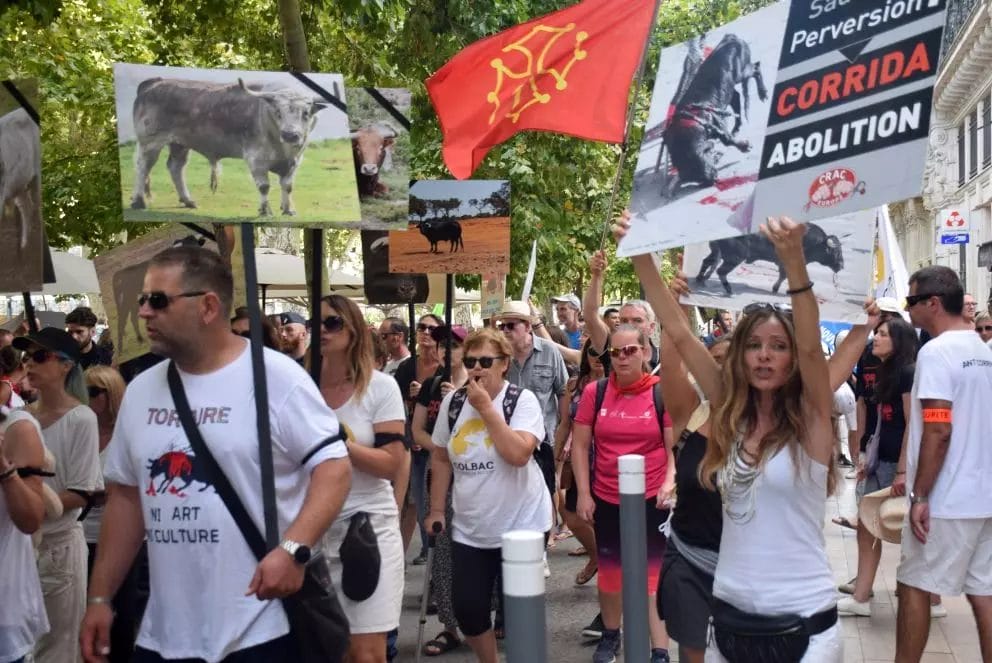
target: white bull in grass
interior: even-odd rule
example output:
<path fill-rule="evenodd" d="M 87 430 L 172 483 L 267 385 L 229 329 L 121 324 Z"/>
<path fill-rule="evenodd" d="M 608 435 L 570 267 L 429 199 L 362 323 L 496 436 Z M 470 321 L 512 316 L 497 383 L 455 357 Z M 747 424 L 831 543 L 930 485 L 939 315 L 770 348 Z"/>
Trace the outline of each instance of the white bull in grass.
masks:
<path fill-rule="evenodd" d="M 167 165 L 181 204 L 188 208 L 197 207 L 185 184 L 184 172 L 190 150 L 203 155 L 211 165 L 210 189 L 215 192 L 218 182 L 219 160 L 223 158 L 241 158 L 245 160 L 260 195 L 258 214 L 265 217 L 272 214 L 268 200 L 270 171 L 278 175 L 281 188 L 281 210 L 284 215 L 295 215 L 291 197 L 295 172 L 299 166 L 318 112 L 328 106 L 327 101 L 287 89 L 265 89 L 260 85 L 247 85 L 239 78 L 237 85 L 177 79 L 151 78 L 139 84 L 133 108 L 133 120 L 137 142 L 135 165 L 135 181 L 131 204 L 133 209 L 144 209 L 150 194 L 150 172 L 164 147 L 170 148 Z"/>
<path fill-rule="evenodd" d="M 18 245 L 19 251 L 25 248 L 32 227 L 41 228 L 40 185 L 40 151 L 38 126 L 23 109 L 17 109 L 0 117 L 0 220 L 5 223 L 18 217 L 20 229 Z"/>

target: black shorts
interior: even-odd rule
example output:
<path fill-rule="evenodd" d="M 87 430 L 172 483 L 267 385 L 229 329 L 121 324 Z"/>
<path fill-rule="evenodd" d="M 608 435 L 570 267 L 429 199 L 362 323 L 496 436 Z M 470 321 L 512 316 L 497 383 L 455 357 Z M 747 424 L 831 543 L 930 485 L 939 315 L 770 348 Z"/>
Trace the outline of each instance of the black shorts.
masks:
<path fill-rule="evenodd" d="M 713 598 L 713 578 L 688 562 L 672 544 L 666 548 L 656 596 L 656 605 L 659 616 L 665 623 L 669 635 L 682 645 L 694 649 L 705 650 L 707 645 L 707 634 L 711 612 L 710 606 Z"/>
<path fill-rule="evenodd" d="M 572 484 L 565 492 L 565 510 L 574 514 L 577 510 L 577 489 L 574 478 Z"/>

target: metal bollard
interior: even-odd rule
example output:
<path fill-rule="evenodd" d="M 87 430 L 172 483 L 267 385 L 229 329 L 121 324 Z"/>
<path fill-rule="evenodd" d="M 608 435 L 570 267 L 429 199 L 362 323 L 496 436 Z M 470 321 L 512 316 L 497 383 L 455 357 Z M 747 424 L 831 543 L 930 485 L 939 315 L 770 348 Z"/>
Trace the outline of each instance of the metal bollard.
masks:
<path fill-rule="evenodd" d="M 650 636 L 648 618 L 646 516 L 644 457 L 640 455 L 625 455 L 618 458 L 620 504 L 623 628 L 624 661 L 648 661 L 650 657 Z"/>
<path fill-rule="evenodd" d="M 543 557 L 545 546 L 543 533 L 531 531 L 510 531 L 502 536 L 502 566 L 504 601 L 504 624 L 506 635 L 504 642 L 507 663 L 546 663 L 548 650 L 545 605 L 545 580 L 543 570 Z"/>

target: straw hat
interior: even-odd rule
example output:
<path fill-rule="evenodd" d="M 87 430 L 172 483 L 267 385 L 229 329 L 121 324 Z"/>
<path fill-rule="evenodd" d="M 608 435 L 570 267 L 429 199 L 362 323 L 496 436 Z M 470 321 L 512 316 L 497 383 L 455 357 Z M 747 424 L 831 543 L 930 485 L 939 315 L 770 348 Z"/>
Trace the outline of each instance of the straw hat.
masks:
<path fill-rule="evenodd" d="M 859 509 L 859 518 L 869 532 L 874 536 L 884 541 L 897 544 L 901 543 L 901 535 L 904 522 L 908 512 L 908 499 L 904 496 L 890 496 L 891 489 L 888 487 L 863 496 Z"/>
<path fill-rule="evenodd" d="M 530 307 L 526 302 L 520 301 L 507 300 L 504 304 L 502 309 L 495 317 L 496 321 L 507 319 L 517 319 L 525 321 L 533 325 L 536 321 L 532 315 Z"/>

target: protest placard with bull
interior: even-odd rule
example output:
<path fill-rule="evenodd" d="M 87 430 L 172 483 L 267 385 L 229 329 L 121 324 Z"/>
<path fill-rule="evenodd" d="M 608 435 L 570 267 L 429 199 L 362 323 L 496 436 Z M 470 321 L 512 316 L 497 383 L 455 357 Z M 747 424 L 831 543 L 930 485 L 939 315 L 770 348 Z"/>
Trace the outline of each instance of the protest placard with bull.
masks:
<path fill-rule="evenodd" d="M 0 246 L 5 247 L 5 258 L 0 267 L 0 292 L 41 291 L 43 282 L 43 230 L 41 200 L 41 156 L 39 127 L 37 114 L 38 90 L 37 81 L 33 79 L 3 81 L 0 85 Z"/>
<path fill-rule="evenodd" d="M 343 78 L 337 74 L 306 74 L 301 80 L 286 72 L 191 69 L 116 63 L 114 68 L 124 219 L 130 221 L 165 221 L 262 222 L 273 225 L 354 224 L 360 219 L 347 116 L 344 110 Z"/>

